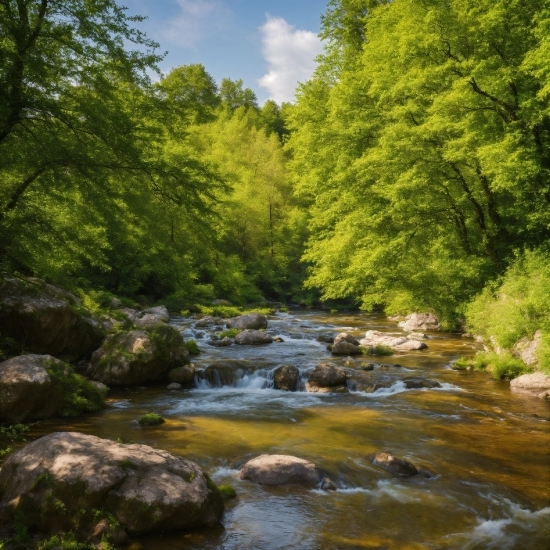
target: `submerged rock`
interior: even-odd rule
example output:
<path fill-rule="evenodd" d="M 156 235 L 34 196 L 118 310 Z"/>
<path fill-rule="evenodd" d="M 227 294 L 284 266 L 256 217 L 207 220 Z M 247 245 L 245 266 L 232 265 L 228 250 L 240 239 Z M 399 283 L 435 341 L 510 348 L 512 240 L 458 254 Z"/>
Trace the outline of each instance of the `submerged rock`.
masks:
<path fill-rule="evenodd" d="M 241 345 L 268 344 L 273 342 L 273 338 L 268 334 L 264 332 L 257 330 L 246 329 L 241 332 L 235 336 L 235 343 Z"/>
<path fill-rule="evenodd" d="M 285 365 L 276 368 L 273 373 L 274 388 L 277 389 L 287 391 L 296 391 L 300 374 L 299 369 L 293 365 Z"/>
<path fill-rule="evenodd" d="M 196 463 L 144 445 L 127 445 L 79 433 L 63 432 L 51 434 L 35 441 L 10 456 L 0 471 L 0 514 L 8 521 L 18 516 L 26 527 L 32 527 L 47 535 L 76 530 L 78 540 L 90 540 L 99 529 L 98 524 L 110 513 L 128 535 L 138 535 L 151 532 L 172 531 L 216 524 L 221 518 L 224 508 L 223 499 L 217 488 Z"/>
<path fill-rule="evenodd" d="M 398 326 L 405 331 L 438 331 L 441 329 L 441 325 L 437 317 L 430 313 L 421 313 L 415 312 L 405 317 L 405 320 L 398 323 Z"/>
<path fill-rule="evenodd" d="M 395 476 L 404 477 L 410 477 L 418 474 L 417 468 L 411 463 L 401 458 L 396 457 L 388 453 L 377 453 L 373 460 L 373 464 L 382 467 Z"/>
<path fill-rule="evenodd" d="M 314 487 L 319 485 L 324 476 L 322 472 L 311 462 L 293 456 L 283 455 L 268 455 L 266 454 L 249 461 L 242 468 L 240 472 L 240 478 L 266 485 L 277 485 L 296 484 Z"/>
<path fill-rule="evenodd" d="M 49 418 L 55 416 L 76 416 L 81 413 L 99 410 L 103 405 L 108 388 L 103 385 L 99 386 L 74 373 L 69 365 L 49 355 L 29 354 L 15 357 L 0 363 L 0 421 L 15 422 L 27 422 Z"/>
<path fill-rule="evenodd" d="M 312 392 L 331 392 L 338 391 L 343 392 L 347 391 L 347 376 L 344 370 L 333 365 L 320 363 L 310 373 L 306 387 L 307 391 Z"/>
<path fill-rule="evenodd" d="M 427 389 L 436 388 L 441 388 L 441 384 L 435 380 L 416 378 L 411 378 L 407 379 L 402 380 L 407 388 L 408 389 L 416 389 L 429 388 Z"/>
<path fill-rule="evenodd" d="M 227 327 L 231 329 L 237 329 L 241 330 L 252 329 L 258 330 L 267 328 L 267 319 L 264 315 L 256 313 L 248 313 L 250 314 L 243 315 L 229 319 L 227 322 Z"/>
<path fill-rule="evenodd" d="M 101 322 L 90 311 L 83 307 L 79 299 L 74 295 L 62 289 L 33 278 L 23 280 L 7 279 L 0 285 L 0 333 L 13 339 L 30 352 L 51 355 L 67 361 L 73 361 L 88 355 L 100 346 L 105 334 Z"/>
<path fill-rule="evenodd" d="M 522 393 L 544 399 L 550 399 L 550 377 L 541 372 L 536 372 L 531 374 L 525 374 L 511 380 L 510 385 L 511 390 L 520 393 Z"/>
<path fill-rule="evenodd" d="M 152 332 L 138 331 L 124 332 L 111 335 L 106 339 L 101 348 L 92 354 L 92 360 L 88 369 L 88 375 L 93 379 L 109 385 L 137 385 L 158 380 L 169 370 L 189 363 L 189 354 L 184 345 L 183 339 L 177 330 L 167 325 L 159 325 Z"/>

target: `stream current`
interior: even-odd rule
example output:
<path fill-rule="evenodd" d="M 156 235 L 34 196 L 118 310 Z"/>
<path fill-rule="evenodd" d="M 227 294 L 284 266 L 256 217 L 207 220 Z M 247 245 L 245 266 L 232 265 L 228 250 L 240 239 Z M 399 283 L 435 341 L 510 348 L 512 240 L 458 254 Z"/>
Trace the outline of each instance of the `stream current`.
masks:
<path fill-rule="evenodd" d="M 197 377 L 195 389 L 169 391 L 163 386 L 111 390 L 106 410 L 74 421 L 47 421 L 35 424 L 33 437 L 66 430 L 149 445 L 195 461 L 219 484 L 232 484 L 238 496 L 227 502 L 222 527 L 186 532 L 140 537 L 141 548 L 149 550 L 225 549 L 378 549 L 549 550 L 550 542 L 550 406 L 546 402 L 510 392 L 508 382 L 495 382 L 485 373 L 452 370 L 449 365 L 459 356 L 472 356 L 479 348 L 473 341 L 453 334 L 429 333 L 428 349 L 376 358 L 332 357 L 317 337 L 346 331 L 361 338 L 367 329 L 401 333 L 395 323 L 375 314 L 332 314 L 301 309 L 269 317 L 268 333 L 282 337 L 284 342 L 260 346 L 213 347 L 206 344 L 211 333 L 221 329 L 194 329 L 193 319 L 173 318 L 171 324 L 181 330 L 185 338 L 196 338 L 202 353 L 193 360 L 198 369 L 220 360 L 242 360 L 242 364 L 232 385 L 213 384 Z M 293 487 L 265 487 L 238 478 L 238 468 L 248 459 L 263 454 L 290 454 L 314 462 L 338 485 L 336 492 Z M 345 368 L 349 379 L 347 394 L 307 393 L 303 388 L 309 370 L 324 360 Z M 398 479 L 372 464 L 372 456 L 379 451 L 390 452 L 432 472 L 433 476 Z M 273 390 L 272 370 L 282 364 L 295 364 L 302 374 L 302 390 L 294 393 Z M 442 387 L 431 389 L 407 389 L 402 380 L 413 377 L 438 381 Z M 136 419 L 148 412 L 159 412 L 167 422 L 157 427 L 140 427 Z M 360 366 L 373 361 L 374 370 L 364 371 Z"/>

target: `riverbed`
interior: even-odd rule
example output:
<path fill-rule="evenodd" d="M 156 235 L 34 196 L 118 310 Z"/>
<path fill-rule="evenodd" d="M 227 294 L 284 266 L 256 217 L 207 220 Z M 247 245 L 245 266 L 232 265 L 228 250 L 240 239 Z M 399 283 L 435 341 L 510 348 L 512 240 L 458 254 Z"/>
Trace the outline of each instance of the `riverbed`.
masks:
<path fill-rule="evenodd" d="M 143 443 L 195 461 L 219 484 L 232 484 L 238 496 L 227 502 L 222 526 L 215 529 L 141 537 L 139 543 L 148 550 L 226 549 L 449 549 L 548 550 L 550 543 L 550 404 L 510 392 L 508 381 L 496 382 L 485 373 L 451 370 L 451 364 L 458 356 L 471 356 L 480 348 L 473 340 L 457 334 L 428 333 L 427 350 L 395 354 L 390 357 L 334 357 L 317 338 L 345 331 L 361 338 L 368 329 L 400 334 L 397 324 L 378 314 L 339 314 L 301 309 L 269 316 L 268 332 L 284 341 L 260 346 L 235 346 L 220 348 L 207 345 L 210 329 L 195 329 L 193 319 L 173 317 L 170 323 L 180 329 L 185 338 L 195 337 L 202 353 L 193 360 L 198 369 L 225 358 L 244 362 L 232 386 L 212 384 L 198 379 L 194 389 L 170 391 L 161 386 L 111 390 L 105 411 L 73 421 L 46 421 L 33 425 L 33 437 L 60 430 L 78 431 L 120 441 Z M 335 492 L 289 487 L 264 487 L 238 478 L 239 468 L 247 459 L 263 454 L 291 454 L 311 461 L 328 474 L 338 488 Z M 329 361 L 347 370 L 349 394 L 307 393 L 304 386 L 308 371 L 321 361 Z M 398 479 L 372 464 L 372 456 L 379 451 L 391 452 L 430 472 L 432 476 Z M 284 392 L 272 389 L 272 369 L 283 364 L 297 365 L 302 375 L 301 392 Z M 437 381 L 441 387 L 429 389 L 407 389 L 402 380 L 413 377 Z M 140 427 L 136 419 L 148 412 L 159 412 L 167 421 L 157 427 Z M 371 371 L 362 369 L 369 362 L 375 363 Z"/>

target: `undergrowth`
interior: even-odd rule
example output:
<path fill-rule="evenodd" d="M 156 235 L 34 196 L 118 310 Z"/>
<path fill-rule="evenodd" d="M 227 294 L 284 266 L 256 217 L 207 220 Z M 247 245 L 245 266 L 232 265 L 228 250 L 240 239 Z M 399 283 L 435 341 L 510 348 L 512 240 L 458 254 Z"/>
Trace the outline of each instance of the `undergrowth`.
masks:
<path fill-rule="evenodd" d="M 487 352 L 478 354 L 471 359 L 460 358 L 453 363 L 452 368 L 455 370 L 469 370 L 488 371 L 495 380 L 512 379 L 526 373 L 532 372 L 532 369 L 525 364 L 522 360 L 515 357 L 509 353 L 505 353 L 497 354 L 493 352 Z"/>

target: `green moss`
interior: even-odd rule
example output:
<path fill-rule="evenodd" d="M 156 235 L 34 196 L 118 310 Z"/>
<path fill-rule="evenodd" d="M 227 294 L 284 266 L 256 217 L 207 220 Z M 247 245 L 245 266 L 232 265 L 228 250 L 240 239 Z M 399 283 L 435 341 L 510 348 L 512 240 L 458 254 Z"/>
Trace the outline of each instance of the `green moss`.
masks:
<path fill-rule="evenodd" d="M 49 374 L 55 387 L 61 392 L 61 403 L 58 413 L 61 417 L 74 417 L 84 413 L 99 411 L 104 405 L 104 395 L 97 386 L 80 375 L 74 373 L 71 366 L 60 361 L 53 360 L 46 363 L 45 367 Z"/>
<path fill-rule="evenodd" d="M 175 349 L 183 347 L 184 345 L 180 332 L 169 325 L 159 324 L 149 335 L 151 341 L 153 345 L 154 353 L 154 357 L 169 362 L 171 354 Z"/>
<path fill-rule="evenodd" d="M 190 355 L 196 355 L 200 354 L 200 350 L 198 346 L 196 341 L 193 339 L 188 339 L 184 344 L 187 349 L 188 350 Z"/>
<path fill-rule="evenodd" d="M 392 348 L 388 346 L 380 345 L 374 345 L 367 348 L 359 348 L 362 350 L 362 354 L 366 355 L 377 356 L 390 356 L 394 353 Z"/>
<path fill-rule="evenodd" d="M 225 501 L 226 500 L 231 499 L 236 497 L 236 492 L 234 488 L 232 486 L 228 485 L 221 485 L 217 487 Z"/>
<path fill-rule="evenodd" d="M 239 329 L 229 329 L 218 333 L 218 337 L 223 338 L 227 337 L 230 338 L 234 338 L 241 332 L 243 332 Z"/>
<path fill-rule="evenodd" d="M 162 417 L 162 416 L 156 413 L 148 413 L 141 417 L 138 422 L 142 425 L 146 425 L 148 426 L 152 425 L 156 425 L 164 423 L 165 421 Z"/>

